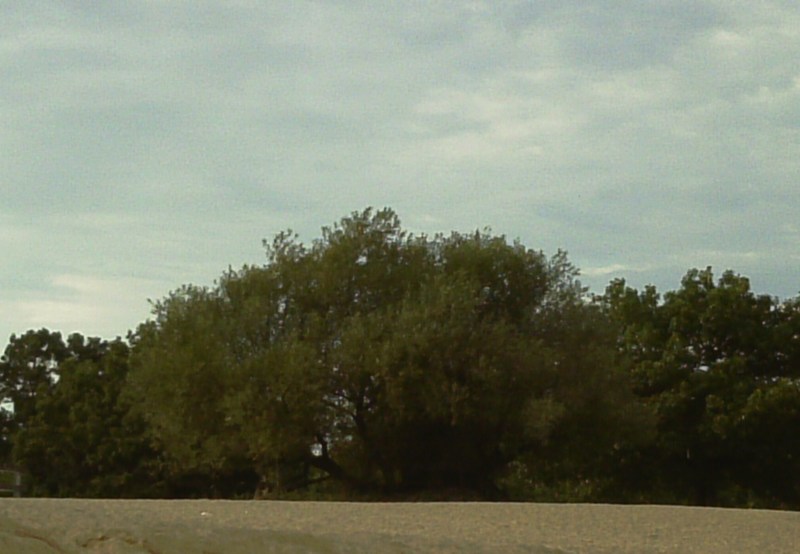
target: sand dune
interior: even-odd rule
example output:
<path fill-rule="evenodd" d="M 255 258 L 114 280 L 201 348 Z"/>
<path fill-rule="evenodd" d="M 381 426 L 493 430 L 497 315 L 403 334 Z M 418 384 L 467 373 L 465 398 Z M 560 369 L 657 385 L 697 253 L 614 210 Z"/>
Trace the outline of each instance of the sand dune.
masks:
<path fill-rule="evenodd" d="M 795 553 L 800 552 L 800 513 L 753 510 L 733 510 L 651 506 L 575 505 L 491 503 L 409 503 L 405 504 L 292 502 L 99 500 L 0 498 L 0 551 L 4 554 L 102 553 L 219 554 L 318 552 L 340 553 L 363 552 L 489 552 L 574 553 Z"/>

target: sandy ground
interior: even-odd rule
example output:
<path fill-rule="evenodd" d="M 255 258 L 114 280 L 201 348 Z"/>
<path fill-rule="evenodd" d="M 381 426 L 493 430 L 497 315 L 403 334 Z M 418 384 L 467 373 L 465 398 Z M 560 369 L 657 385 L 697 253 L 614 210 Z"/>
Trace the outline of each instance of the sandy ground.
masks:
<path fill-rule="evenodd" d="M 270 552 L 469 552 L 590 553 L 800 553 L 800 512 L 733 510 L 654 506 L 578 505 L 491 503 L 410 503 L 406 504 L 289 502 L 30 499 L 0 498 L 0 554 L 39 554 L 95 552 L 116 553 L 236 554 Z"/>

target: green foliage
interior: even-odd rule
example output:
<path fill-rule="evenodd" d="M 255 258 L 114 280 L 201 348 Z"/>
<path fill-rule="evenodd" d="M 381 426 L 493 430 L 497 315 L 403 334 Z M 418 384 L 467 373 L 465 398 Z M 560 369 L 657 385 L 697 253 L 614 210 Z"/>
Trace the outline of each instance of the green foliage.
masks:
<path fill-rule="evenodd" d="M 498 494 L 498 480 L 512 461 L 536 466 L 565 452 L 580 453 L 578 465 L 588 472 L 596 452 L 610 452 L 615 444 L 632 440 L 646 419 L 628 391 L 624 375 L 614 369 L 615 345 L 611 334 L 596 342 L 600 312 L 589 304 L 563 252 L 551 258 L 486 232 L 416 237 L 403 231 L 394 212 L 364 210 L 329 228 L 308 248 L 287 231 L 267 245 L 268 265 L 227 272 L 213 288 L 183 287 L 155 306 L 154 320 L 142 326 L 134 349 L 131 385 L 159 443 L 175 466 L 222 473 L 246 466 L 256 468 L 266 490 L 285 489 L 331 477 L 357 493 L 471 488 L 487 495 Z"/>
<path fill-rule="evenodd" d="M 159 493 L 151 487 L 152 475 L 146 472 L 148 458 L 154 457 L 147 445 L 144 422 L 130 415 L 130 407 L 121 396 L 128 370 L 128 346 L 119 339 L 110 343 L 96 339 L 86 339 L 76 334 L 68 338 L 68 355 L 57 367 L 59 377 L 47 390 L 39 389 L 34 410 L 14 437 L 14 460 L 27 474 L 28 494 L 55 496 L 147 496 Z"/>
<path fill-rule="evenodd" d="M 501 499 L 550 501 L 656 502 L 800 508 L 800 352 L 800 299 L 784 301 L 752 293 L 748 279 L 728 271 L 715 280 L 711 269 L 688 271 L 679 289 L 661 294 L 651 285 L 639 291 L 613 280 L 602 296 L 589 297 L 563 251 L 550 257 L 487 231 L 426 237 L 406 233 L 393 211 L 366 209 L 323 229 L 320 238 L 305 246 L 288 230 L 266 243 L 267 264 L 226 271 L 212 287 L 183 286 L 153 305 L 153 315 L 123 342 L 62 335 L 44 329 L 13 336 L 0 361 L 0 463 L 24 469 L 30 494 L 65 496 L 199 496 L 352 499 Z"/>
<path fill-rule="evenodd" d="M 747 279 L 727 271 L 715 282 L 710 268 L 688 271 L 679 290 L 665 294 L 662 302 L 652 287 L 640 293 L 626 287 L 623 281 L 612 282 L 602 300 L 611 318 L 619 323 L 619 344 L 628 357 L 636 392 L 658 415 L 658 432 L 656 444 L 637 458 L 635 474 L 641 489 L 646 481 L 651 484 L 650 497 L 666 489 L 699 504 L 739 504 L 745 496 L 748 503 L 797 504 L 800 497 L 789 476 L 798 470 L 798 445 L 788 431 L 796 424 L 798 342 L 796 304 L 791 302 L 782 305 L 770 297 L 753 295 Z"/>
<path fill-rule="evenodd" d="M 31 330 L 20 336 L 12 335 L 3 355 L 0 359 L 0 401 L 7 424 L 5 438 L 9 437 L 34 414 L 37 396 L 51 390 L 57 378 L 59 363 L 66 359 L 69 352 L 59 333 L 52 333 L 46 329 L 35 331 Z"/>

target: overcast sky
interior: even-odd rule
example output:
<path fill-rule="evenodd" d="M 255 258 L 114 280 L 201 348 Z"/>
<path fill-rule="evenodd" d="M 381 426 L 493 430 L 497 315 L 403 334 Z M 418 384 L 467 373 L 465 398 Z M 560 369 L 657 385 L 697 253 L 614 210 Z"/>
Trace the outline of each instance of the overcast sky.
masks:
<path fill-rule="evenodd" d="M 415 2 L 347 1 L 316 2 L 165 0 L 116 2 L 10 0 L 0 6 L 0 341 L 36 327 L 110 337 L 124 334 L 149 316 L 148 298 L 159 299 L 183 283 L 210 284 L 229 266 L 265 262 L 261 241 L 290 226 L 310 242 L 322 227 L 366 206 L 392 207 L 412 232 L 467 231 L 487 227 L 550 254 L 563 247 L 583 273 L 583 282 L 599 293 L 613 277 L 623 276 L 636 287 L 649 283 L 670 291 L 690 267 L 731 268 L 749 277 L 757 292 L 792 298 L 800 292 L 800 14 L 797 1 L 703 0 Z"/>

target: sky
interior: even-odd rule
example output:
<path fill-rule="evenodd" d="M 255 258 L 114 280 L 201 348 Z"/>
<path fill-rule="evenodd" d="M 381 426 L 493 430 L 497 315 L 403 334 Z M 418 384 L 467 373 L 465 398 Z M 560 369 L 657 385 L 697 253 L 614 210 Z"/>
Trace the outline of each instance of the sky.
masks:
<path fill-rule="evenodd" d="M 624 276 L 633 287 L 653 283 L 662 291 L 676 289 L 689 267 L 731 269 L 750 278 L 754 291 L 789 299 L 800 294 L 800 12 L 797 0 L 397 1 L 275 1 L 145 0 L 134 2 L 11 0 L 0 5 L 0 339 L 40 328 L 111 338 L 124 335 L 150 315 L 150 303 L 186 283 L 209 285 L 228 267 L 266 263 L 262 241 L 290 227 L 307 243 L 320 235 L 320 228 L 366 206 L 391 207 L 414 233 L 466 232 L 485 227 L 549 254 L 564 248 L 592 291 L 601 292 L 611 279 Z"/>

